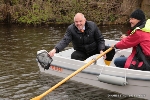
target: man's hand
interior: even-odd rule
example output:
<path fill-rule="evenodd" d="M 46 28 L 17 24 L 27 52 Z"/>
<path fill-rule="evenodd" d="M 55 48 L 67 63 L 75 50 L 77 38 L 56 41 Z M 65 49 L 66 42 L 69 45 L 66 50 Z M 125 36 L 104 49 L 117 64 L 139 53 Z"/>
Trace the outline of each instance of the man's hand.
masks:
<path fill-rule="evenodd" d="M 56 52 L 56 49 L 52 49 L 48 54 L 52 57 L 53 57 Z"/>
<path fill-rule="evenodd" d="M 114 48 L 115 46 L 116 45 L 112 45 L 111 48 Z"/>
<path fill-rule="evenodd" d="M 107 54 L 103 55 L 103 59 L 106 59 L 106 55 Z M 101 54 L 104 52 L 101 50 L 100 53 Z"/>
<path fill-rule="evenodd" d="M 119 38 L 122 39 L 128 37 L 125 35 L 123 35 Z"/>

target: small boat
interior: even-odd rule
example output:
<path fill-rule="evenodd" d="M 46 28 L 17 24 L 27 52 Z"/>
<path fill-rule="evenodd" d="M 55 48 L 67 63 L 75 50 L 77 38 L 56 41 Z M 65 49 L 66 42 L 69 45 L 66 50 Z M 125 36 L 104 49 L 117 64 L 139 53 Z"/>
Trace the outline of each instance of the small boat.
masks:
<path fill-rule="evenodd" d="M 110 61 L 105 61 L 102 57 L 97 60 L 86 68 L 71 78 L 71 80 L 72 80 L 97 87 L 100 88 L 106 89 L 117 93 L 119 94 L 108 95 L 108 97 L 135 97 L 139 98 L 150 99 L 150 92 L 149 94 L 150 88 L 150 71 L 132 70 L 134 69 L 119 68 L 115 66 L 113 62 L 116 57 L 124 56 L 127 57 L 130 55 L 132 49 L 130 47 L 129 49 L 119 50 L 115 50 L 115 54 L 112 60 Z M 95 59 L 99 54 L 94 55 L 88 58 L 84 61 L 75 60 L 71 59 L 71 53 L 75 50 L 72 48 L 65 50 L 56 54 L 52 57 L 53 60 L 50 65 L 48 70 L 44 70 L 44 69 L 38 61 L 38 67 L 39 65 L 40 72 L 49 74 L 64 78 L 65 78 L 80 68 L 93 59 Z M 105 45 L 106 45 L 110 46 L 114 44 L 119 41 L 105 39 Z M 38 54 L 47 50 L 39 50 L 41 51 L 37 51 L 37 55 Z"/>

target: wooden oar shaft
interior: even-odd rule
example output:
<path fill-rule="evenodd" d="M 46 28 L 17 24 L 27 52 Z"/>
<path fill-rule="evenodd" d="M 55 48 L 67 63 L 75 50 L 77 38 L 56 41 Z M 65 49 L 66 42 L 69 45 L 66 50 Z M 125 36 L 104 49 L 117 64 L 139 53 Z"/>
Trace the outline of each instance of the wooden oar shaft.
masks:
<path fill-rule="evenodd" d="M 49 93 L 58 87 L 62 84 L 64 83 L 71 78 L 80 72 L 84 69 L 86 68 L 100 58 L 107 53 L 113 49 L 111 48 L 108 49 L 104 52 L 98 56 L 97 56 L 95 60 L 93 59 L 89 62 L 74 72 L 64 79 L 58 83 L 48 90 L 42 94 L 36 97 L 31 99 L 32 100 L 40 100 L 41 99 Z"/>

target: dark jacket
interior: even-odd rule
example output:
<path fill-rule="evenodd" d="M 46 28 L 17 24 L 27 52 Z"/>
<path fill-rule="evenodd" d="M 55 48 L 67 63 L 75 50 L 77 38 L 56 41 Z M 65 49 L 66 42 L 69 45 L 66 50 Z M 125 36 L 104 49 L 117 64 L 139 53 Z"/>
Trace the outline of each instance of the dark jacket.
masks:
<path fill-rule="evenodd" d="M 70 42 L 72 42 L 73 46 L 74 49 L 78 51 L 87 52 L 85 53 L 90 54 L 94 52 L 99 52 L 100 50 L 104 50 L 105 48 L 105 43 L 104 38 L 101 33 L 100 31 L 94 22 L 90 21 L 86 21 L 85 26 L 85 28 L 84 33 L 80 32 L 77 28 L 74 23 L 69 26 L 68 27 L 64 36 L 62 40 L 55 46 L 56 50 L 57 53 L 61 51 L 66 47 L 67 47 Z"/>

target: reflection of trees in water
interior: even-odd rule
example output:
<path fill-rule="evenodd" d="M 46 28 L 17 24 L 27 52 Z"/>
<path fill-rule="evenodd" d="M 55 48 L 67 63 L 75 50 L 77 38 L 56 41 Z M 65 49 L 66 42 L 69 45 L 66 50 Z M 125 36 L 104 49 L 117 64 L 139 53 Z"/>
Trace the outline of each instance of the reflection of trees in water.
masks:
<path fill-rule="evenodd" d="M 105 39 L 119 40 L 120 40 L 120 35 L 121 37 L 124 33 L 125 35 L 128 30 L 130 26 L 128 25 L 107 25 L 105 26 L 99 26 L 99 28 L 101 31 Z"/>

